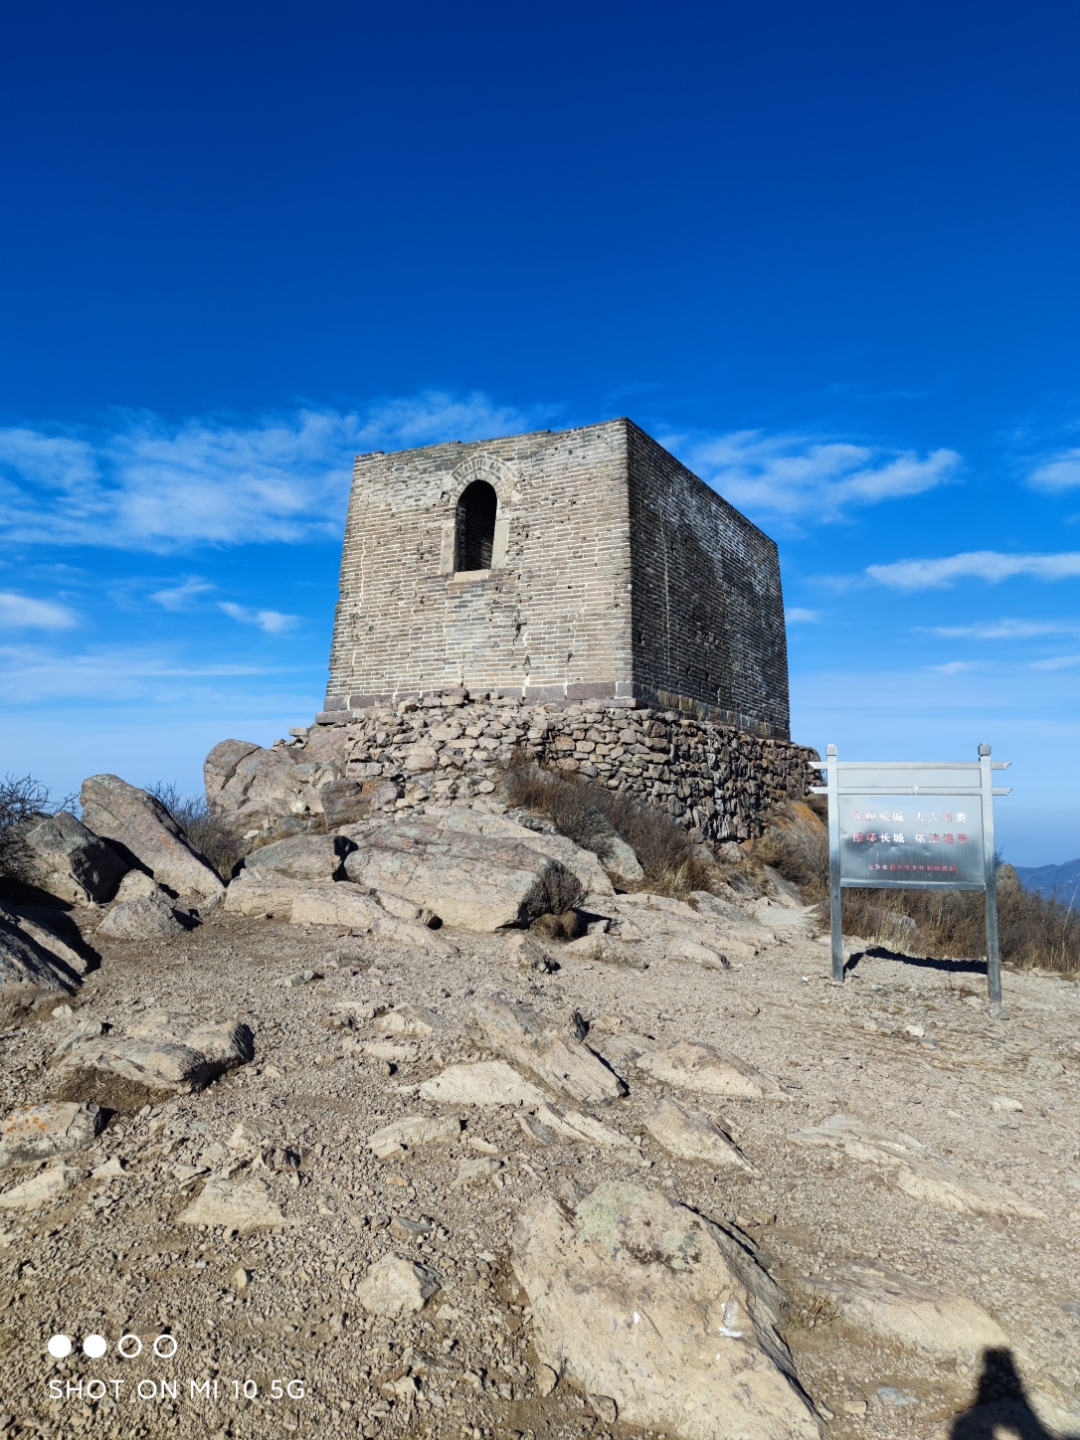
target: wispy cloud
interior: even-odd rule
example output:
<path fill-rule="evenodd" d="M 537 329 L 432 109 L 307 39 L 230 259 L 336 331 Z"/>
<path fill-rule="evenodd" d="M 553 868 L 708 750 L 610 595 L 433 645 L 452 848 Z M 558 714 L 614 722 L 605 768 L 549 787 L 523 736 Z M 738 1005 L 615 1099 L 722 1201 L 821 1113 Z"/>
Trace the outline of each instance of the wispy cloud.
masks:
<path fill-rule="evenodd" d="M 71 628 L 78 624 L 78 617 L 70 608 L 54 602 L 37 600 L 14 592 L 0 592 L 0 627 L 7 629 L 29 628 L 58 630 Z"/>
<path fill-rule="evenodd" d="M 878 583 L 899 590 L 949 588 L 961 579 L 976 578 L 995 584 L 1021 575 L 1050 581 L 1080 577 L 1080 552 L 1064 552 L 1055 554 L 1021 553 L 1009 554 L 986 550 L 933 559 L 911 559 L 867 567 L 865 574 Z"/>
<path fill-rule="evenodd" d="M 169 611 L 181 612 L 189 608 L 192 601 L 201 596 L 213 591 L 217 588 L 214 584 L 197 577 L 191 577 L 180 584 L 152 593 L 149 598 Z"/>
<path fill-rule="evenodd" d="M 537 417 L 496 404 L 479 391 L 464 398 L 429 391 L 418 397 L 387 400 L 361 413 L 306 409 L 246 426 L 203 419 L 172 426 L 153 416 L 129 416 L 96 433 L 53 434 L 23 426 L 0 429 L 0 535 L 23 544 L 73 544 L 165 552 L 196 546 L 278 542 L 300 543 L 341 534 L 355 452 L 403 448 L 449 439 L 472 440 L 526 429 Z"/>
<path fill-rule="evenodd" d="M 984 640 L 1006 640 L 1039 638 L 1047 636 L 1080 634 L 1080 620 L 1058 620 L 1038 621 L 1003 618 L 998 620 L 963 626 L 918 627 L 922 632 L 948 638 L 966 638 Z"/>
<path fill-rule="evenodd" d="M 754 429 L 713 437 L 669 435 L 663 440 L 684 462 L 734 504 L 748 510 L 793 519 L 834 521 L 851 509 L 925 492 L 957 478 L 962 458 L 952 449 L 937 449 L 922 457 L 914 451 L 899 451 L 797 435 L 770 436 Z"/>
<path fill-rule="evenodd" d="M 247 663 L 188 664 L 162 653 L 159 646 L 108 646 L 73 654 L 63 654 L 41 645 L 0 646 L 0 696 L 5 704 L 25 704 L 58 698 L 115 701 L 152 695 L 173 697 L 184 703 L 190 702 L 193 683 L 284 673 L 279 667 L 254 666 Z"/>
<path fill-rule="evenodd" d="M 801 607 L 790 607 L 785 610 L 785 619 L 788 624 L 813 623 L 821 619 L 821 612 Z"/>
<path fill-rule="evenodd" d="M 219 602 L 219 609 L 240 623 L 256 626 L 268 633 L 280 633 L 293 628 L 299 623 L 300 617 L 266 609 L 251 609 L 233 602 Z"/>
<path fill-rule="evenodd" d="M 929 666 L 928 668 L 939 673 L 946 674 L 956 674 L 978 668 L 977 662 L 965 661 L 956 660 L 939 665 Z"/>
<path fill-rule="evenodd" d="M 1028 482 L 1033 488 L 1050 493 L 1056 493 L 1080 487 L 1080 449 L 1071 449 L 1062 452 L 1039 465 L 1028 477 Z"/>
<path fill-rule="evenodd" d="M 1066 656 L 1052 657 L 1030 663 L 1029 668 L 1034 670 L 1051 672 L 1074 667 L 1080 663 L 1080 656 Z"/>

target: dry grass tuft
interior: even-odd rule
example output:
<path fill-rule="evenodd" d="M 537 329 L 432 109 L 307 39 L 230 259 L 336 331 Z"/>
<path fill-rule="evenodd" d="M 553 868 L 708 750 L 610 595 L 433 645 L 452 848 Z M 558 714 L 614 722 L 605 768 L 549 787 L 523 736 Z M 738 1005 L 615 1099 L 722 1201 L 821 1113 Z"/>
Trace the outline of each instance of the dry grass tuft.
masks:
<path fill-rule="evenodd" d="M 985 914 L 983 893 L 964 891 L 845 889 L 843 893 L 843 932 L 869 939 L 895 950 L 954 958 L 979 957 L 985 955 Z M 1023 889 L 1012 866 L 998 866 L 998 916 L 1002 961 L 1021 968 L 1038 968 L 1065 973 L 1080 972 L 1080 914 L 1061 902 Z M 828 847 L 826 835 L 785 823 L 783 811 L 754 847 L 753 858 L 769 865 L 798 887 L 807 903 L 820 903 L 823 923 L 828 924 Z"/>
<path fill-rule="evenodd" d="M 247 853 L 247 847 L 240 836 L 210 809 L 203 795 L 183 797 L 174 783 L 159 782 L 146 788 L 163 805 L 191 842 L 213 866 L 223 881 L 228 882 L 236 865 Z"/>
<path fill-rule="evenodd" d="M 708 889 L 716 874 L 715 866 L 705 859 L 684 830 L 672 817 L 657 807 L 632 800 L 594 780 L 543 768 L 521 751 L 513 757 L 505 775 L 503 790 L 508 803 L 549 818 L 559 832 L 604 859 L 610 858 L 612 838 L 619 837 L 632 848 L 645 874 L 642 888 L 652 893 L 682 898 L 694 890 Z"/>

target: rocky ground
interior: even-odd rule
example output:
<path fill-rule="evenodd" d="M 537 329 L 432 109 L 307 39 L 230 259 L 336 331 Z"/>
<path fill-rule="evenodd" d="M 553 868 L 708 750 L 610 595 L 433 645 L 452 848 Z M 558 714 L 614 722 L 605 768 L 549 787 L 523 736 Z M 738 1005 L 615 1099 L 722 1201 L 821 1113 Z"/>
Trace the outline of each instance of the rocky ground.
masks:
<path fill-rule="evenodd" d="M 199 927 L 148 942 L 96 934 L 109 907 L 72 912 L 101 959 L 72 996 L 56 995 L 0 1034 L 2 1113 L 52 1100 L 100 1105 L 109 1124 L 63 1158 L 0 1171 L 0 1435 L 269 1436 L 593 1437 L 828 1434 L 839 1438 L 1080 1434 L 1080 986 L 1049 974 L 1005 974 L 1005 1014 L 989 1014 L 980 967 L 853 949 L 845 986 L 830 983 L 828 950 L 797 905 L 730 894 L 684 902 L 621 894 L 578 940 L 436 929 L 437 948 L 408 943 L 418 925 L 388 937 L 204 909 Z M 582 1286 L 579 1330 L 546 1314 L 543 1236 L 563 1225 L 573 1251 L 572 1214 L 589 1196 L 616 1194 L 629 1207 L 643 1190 L 720 1227 L 779 1285 L 778 1327 L 809 1405 L 772 1420 L 750 1407 L 742 1429 L 707 1429 L 701 1356 L 667 1367 L 664 1419 L 646 1429 L 586 1375 L 619 1374 L 619 1347 L 639 1344 L 617 1306 L 648 1265 L 653 1302 L 678 1269 L 632 1253 L 609 1290 Z M 223 1022 L 226 1073 L 203 1090 L 163 1097 L 126 1075 L 57 1058 L 90 1054 L 100 1034 L 156 1033 L 157 1011 L 201 1023 Z M 718 1345 L 743 1346 L 747 1322 L 725 1303 Z M 742 1364 L 751 1378 L 773 1370 L 747 1342 Z M 521 1094 L 499 1090 L 491 1061 L 510 1067 Z M 67 1359 L 46 1353 L 52 1335 L 75 1341 Z M 142 1340 L 137 1359 L 116 1353 L 122 1335 Z M 105 1338 L 104 1357 L 81 1353 L 89 1334 Z M 175 1337 L 175 1356 L 151 1354 L 160 1335 Z M 677 1343 L 660 1325 L 653 1350 Z"/>

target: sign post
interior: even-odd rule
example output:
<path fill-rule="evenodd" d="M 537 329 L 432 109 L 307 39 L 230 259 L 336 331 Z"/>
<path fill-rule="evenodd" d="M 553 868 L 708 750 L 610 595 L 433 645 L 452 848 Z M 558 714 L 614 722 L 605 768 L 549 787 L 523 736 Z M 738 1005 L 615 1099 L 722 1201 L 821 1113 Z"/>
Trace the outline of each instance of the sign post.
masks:
<path fill-rule="evenodd" d="M 978 762 L 867 762 L 839 761 L 835 745 L 828 746 L 825 761 L 812 762 L 825 772 L 825 784 L 812 790 L 828 796 L 829 882 L 833 980 L 843 984 L 842 888 L 874 888 L 983 890 L 985 897 L 988 986 L 990 1003 L 1001 1003 L 1001 978 L 996 895 L 993 796 L 1011 793 L 1009 788 L 993 788 L 992 771 L 1008 768 L 1009 762 L 992 762 L 990 745 L 980 744 Z"/>

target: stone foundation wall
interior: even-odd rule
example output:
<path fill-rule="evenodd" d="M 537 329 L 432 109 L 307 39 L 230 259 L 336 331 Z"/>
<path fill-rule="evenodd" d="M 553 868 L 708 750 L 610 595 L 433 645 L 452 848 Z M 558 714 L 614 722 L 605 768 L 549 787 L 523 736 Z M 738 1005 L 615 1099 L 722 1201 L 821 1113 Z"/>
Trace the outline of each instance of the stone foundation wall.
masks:
<path fill-rule="evenodd" d="M 288 747 L 300 764 L 334 768 L 347 779 L 359 782 L 392 781 L 398 786 L 397 809 L 414 809 L 434 800 L 463 799 L 493 791 L 516 750 L 540 762 L 593 780 L 660 807 L 703 839 L 740 841 L 758 836 L 770 808 L 803 797 L 812 778 L 807 763 L 818 756 L 806 747 L 705 721 L 686 713 L 582 704 L 533 706 L 514 699 L 456 691 L 400 702 L 398 706 L 322 714 L 317 725 L 296 731 Z"/>

